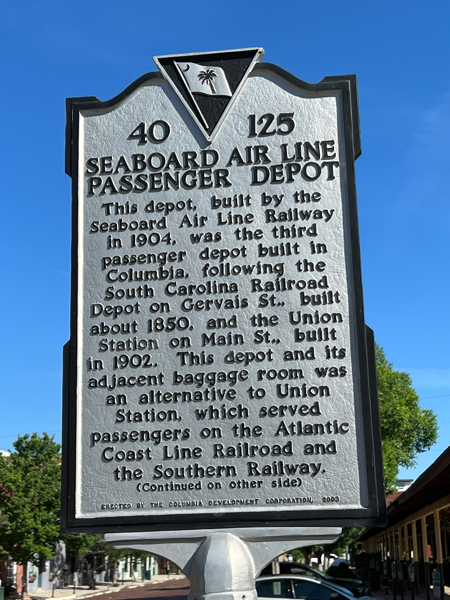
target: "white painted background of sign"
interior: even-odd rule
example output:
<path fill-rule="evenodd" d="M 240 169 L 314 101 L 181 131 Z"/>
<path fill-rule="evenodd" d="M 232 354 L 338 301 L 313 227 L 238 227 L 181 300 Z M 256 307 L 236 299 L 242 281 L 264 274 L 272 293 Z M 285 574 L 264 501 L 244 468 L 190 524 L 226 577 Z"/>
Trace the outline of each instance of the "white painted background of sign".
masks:
<path fill-rule="evenodd" d="M 352 266 L 350 256 L 343 257 L 344 238 L 348 233 L 344 211 L 346 200 L 345 162 L 342 110 L 338 93 L 304 93 L 269 74 L 264 75 L 249 78 L 210 148 L 218 150 L 221 157 L 217 167 L 224 167 L 234 147 L 242 149 L 247 145 L 265 144 L 271 148 L 272 163 L 278 163 L 280 143 L 335 139 L 340 167 L 333 182 L 322 177 L 312 184 L 298 178 L 294 184 L 250 186 L 249 167 L 230 166 L 231 187 L 214 189 L 92 197 L 86 199 L 79 223 L 85 222 L 85 230 L 80 225 L 79 288 L 79 312 L 78 397 L 84 399 L 78 406 L 77 453 L 79 457 L 76 490 L 76 516 L 87 517 L 142 514 L 135 504 L 144 501 L 146 514 L 251 511 L 357 508 L 366 505 L 364 473 L 363 441 L 355 435 L 363 436 L 360 409 L 361 398 L 353 393 L 358 387 L 356 344 L 349 317 L 352 311 L 347 286 Z M 328 252 L 325 258 L 329 289 L 341 291 L 339 310 L 345 319 L 339 330 L 339 345 L 352 350 L 352 357 L 338 362 L 348 368 L 347 378 L 327 379 L 331 398 L 319 399 L 322 415 L 309 423 L 336 419 L 350 424 L 350 433 L 338 437 L 339 451 L 335 456 L 305 456 L 300 452 L 303 444 L 310 441 L 327 443 L 334 435 L 311 440 L 302 436 L 272 437 L 279 421 L 251 417 L 261 405 L 296 404 L 295 399 L 277 400 L 268 393 L 265 399 L 251 402 L 246 391 L 250 384 L 256 386 L 254 375 L 257 368 L 304 368 L 306 383 L 319 385 L 320 379 L 310 376 L 315 366 L 325 365 L 326 361 L 303 361 L 290 365 L 280 360 L 249 367 L 250 379 L 237 385 L 237 399 L 228 405 L 245 404 L 251 410 L 247 425 L 261 424 L 267 433 L 263 438 L 236 439 L 230 429 L 238 420 L 211 423 L 231 433 L 219 441 L 226 445 L 247 441 L 258 444 L 294 442 L 294 457 L 215 459 L 210 458 L 209 446 L 195 434 L 180 446 L 205 446 L 204 459 L 194 460 L 206 467 L 211 464 L 234 464 L 238 470 L 238 479 L 247 478 L 247 460 L 255 460 L 263 465 L 279 458 L 289 462 L 322 462 L 324 472 L 313 478 L 304 475 L 301 488 L 270 488 L 271 477 L 258 477 L 266 482 L 261 489 L 230 490 L 225 479 L 222 491 L 209 492 L 204 478 L 201 492 L 137 493 L 136 482 L 113 482 L 112 467 L 125 464 L 131 468 L 144 468 L 144 482 L 163 483 L 152 479 L 153 464 L 162 464 L 157 452 L 164 444 L 99 444 L 91 448 L 90 432 L 119 431 L 125 428 L 114 424 L 115 407 L 105 406 L 105 390 L 87 390 L 87 381 L 92 374 L 85 371 L 87 356 L 99 357 L 111 365 L 112 353 L 98 354 L 99 336 L 91 337 L 88 328 L 102 320 L 112 325 L 113 319 L 90 318 L 90 305 L 101 301 L 107 284 L 100 268 L 100 257 L 110 254 L 132 254 L 128 246 L 113 252 L 104 250 L 106 234 L 88 234 L 91 220 L 109 221 L 99 209 L 102 202 L 135 202 L 141 206 L 136 218 L 147 219 L 156 216 L 142 212 L 142 207 L 151 200 L 169 202 L 193 199 L 198 214 L 208 216 L 206 231 L 216 231 L 216 211 L 209 208 L 212 195 L 223 197 L 240 193 L 252 196 L 252 206 L 246 210 L 256 215 L 250 229 L 261 228 L 266 232 L 261 242 L 268 246 L 277 243 L 267 232 L 272 228 L 264 223 L 264 207 L 259 206 L 261 194 L 283 194 L 287 198 L 300 189 L 320 192 L 323 196 L 320 208 L 334 209 L 333 228 L 327 226 L 325 235 L 319 235 L 316 241 L 327 243 Z M 168 157 L 169 152 L 200 151 L 204 146 L 203 139 L 167 83 L 152 83 L 141 88 L 114 110 L 88 112 L 81 118 L 80 171 L 79 181 L 80 197 L 84 196 L 84 165 L 91 156 L 130 156 L 135 153 L 161 152 Z M 249 298 L 250 304 L 245 312 L 238 310 L 182 313 L 176 310 L 177 297 L 168 300 L 174 308 L 170 316 L 187 315 L 193 322 L 195 332 L 205 331 L 206 318 L 237 314 L 240 327 L 234 331 L 245 334 L 245 347 L 233 347 L 236 351 L 252 349 L 252 330 L 242 317 L 258 313 L 281 314 L 279 310 L 263 311 L 257 307 L 258 294 L 247 292 L 248 278 L 236 279 L 240 288 L 239 296 Z M 296 127 L 292 135 L 257 138 L 247 138 L 249 112 L 258 115 L 268 113 L 295 112 Z M 164 144 L 139 146 L 126 138 L 140 121 L 150 122 L 161 118 L 171 124 L 172 135 Z M 167 250 L 188 250 L 188 257 L 179 265 L 190 274 L 189 279 L 179 283 L 204 283 L 198 274 L 205 262 L 198 259 L 199 246 L 192 245 L 187 239 L 194 229 L 180 229 L 176 226 L 169 227 L 178 243 Z M 100 454 L 106 445 L 115 445 L 117 450 L 151 446 L 154 459 L 138 463 L 101 463 Z M 149 373 L 166 372 L 168 384 L 160 387 L 164 392 L 175 389 L 170 383 L 172 371 L 194 372 L 201 368 L 183 368 L 174 359 L 174 352 L 164 347 L 166 336 L 159 336 L 161 346 L 157 353 L 158 369 Z M 273 349 L 305 349 L 310 346 L 293 343 L 292 328 L 285 319 L 272 333 L 282 341 Z M 199 426 L 193 414 L 194 408 L 207 408 L 208 402 L 158 406 L 178 409 L 182 418 L 179 428 Z M 232 369 L 224 365 L 223 358 L 232 348 L 215 346 L 215 364 L 201 367 L 205 372 Z M 307 254 L 273 261 L 285 262 L 285 278 L 301 279 L 294 263 L 300 258 L 318 259 Z M 209 507 L 208 500 L 259 499 L 260 505 Z M 223 242 L 210 247 L 231 248 L 243 245 L 233 235 L 234 227 L 223 227 Z M 271 498 L 313 497 L 314 504 L 266 504 Z M 153 316 L 144 310 L 147 301 L 142 301 L 142 313 L 131 317 L 140 320 L 138 338 L 156 337 L 145 334 L 147 319 Z M 168 502 L 203 499 L 203 508 L 169 509 Z M 137 397 L 146 387 L 134 391 L 120 390 L 130 398 L 126 409 L 143 410 L 149 407 L 137 405 Z M 282 311 L 300 310 L 297 293 L 281 295 L 286 304 Z M 130 510 L 101 510 L 101 503 L 129 503 L 133 504 Z M 154 300 L 167 300 L 162 291 L 167 281 L 151 282 L 156 291 Z M 322 504 L 322 496 L 339 495 L 340 504 Z M 256 262 L 256 242 L 242 264 Z M 171 213 L 167 222 L 179 223 L 184 213 Z M 167 461 L 167 467 L 186 466 L 189 461 Z M 147 509 L 149 502 L 164 502 L 164 508 Z M 260 381 L 261 386 L 274 391 L 274 383 Z M 166 250 L 146 246 L 144 253 Z M 189 349 L 195 352 L 207 350 L 198 344 Z M 172 423 L 159 423 L 158 428 L 170 427 Z M 144 423 L 128 429 L 146 429 Z M 133 375 L 131 368 L 119 374 Z M 285 421 L 299 420 L 296 416 Z"/>

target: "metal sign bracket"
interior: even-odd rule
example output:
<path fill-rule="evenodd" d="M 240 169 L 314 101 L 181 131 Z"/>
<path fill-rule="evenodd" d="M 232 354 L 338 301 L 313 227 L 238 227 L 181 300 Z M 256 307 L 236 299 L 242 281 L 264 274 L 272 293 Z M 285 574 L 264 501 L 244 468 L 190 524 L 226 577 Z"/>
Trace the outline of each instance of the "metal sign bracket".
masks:
<path fill-rule="evenodd" d="M 276 557 L 295 548 L 333 543 L 339 536 L 342 528 L 291 528 L 288 534 L 284 528 L 247 528 L 223 530 L 209 530 L 105 534 L 105 541 L 116 548 L 127 548 L 159 554 L 177 564 L 189 579 L 191 588 L 188 600 L 257 600 L 255 585 L 255 578 L 268 563 Z"/>

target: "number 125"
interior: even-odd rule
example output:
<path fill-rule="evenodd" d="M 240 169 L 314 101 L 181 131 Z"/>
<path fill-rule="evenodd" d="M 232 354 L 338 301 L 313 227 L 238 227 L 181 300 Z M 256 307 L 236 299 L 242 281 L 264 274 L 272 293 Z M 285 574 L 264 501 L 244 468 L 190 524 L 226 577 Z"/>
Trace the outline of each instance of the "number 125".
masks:
<path fill-rule="evenodd" d="M 249 122 L 249 137 L 258 137 L 271 136 L 276 134 L 283 135 L 289 134 L 295 129 L 294 113 L 281 113 L 276 117 L 271 113 L 266 113 L 257 119 L 256 115 L 252 114 L 248 116 Z"/>

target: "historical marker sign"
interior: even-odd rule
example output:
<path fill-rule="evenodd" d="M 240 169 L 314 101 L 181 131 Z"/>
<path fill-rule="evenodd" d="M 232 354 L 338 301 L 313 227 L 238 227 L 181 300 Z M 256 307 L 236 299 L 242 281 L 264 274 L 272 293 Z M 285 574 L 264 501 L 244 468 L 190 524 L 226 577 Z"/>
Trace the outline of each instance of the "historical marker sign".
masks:
<path fill-rule="evenodd" d="M 260 63 L 260 48 L 226 52 L 157 57 L 160 72 L 147 74 L 110 102 L 85 97 L 68 100 L 67 168 L 73 182 L 73 282 L 71 339 L 66 349 L 64 528 L 69 531 L 89 529 L 110 530 L 120 526 L 150 529 L 182 527 L 308 523 L 313 524 L 377 523 L 383 511 L 377 405 L 370 388 L 363 309 L 353 161 L 360 151 L 355 77 L 328 77 L 318 84 L 306 84 L 276 66 Z"/>

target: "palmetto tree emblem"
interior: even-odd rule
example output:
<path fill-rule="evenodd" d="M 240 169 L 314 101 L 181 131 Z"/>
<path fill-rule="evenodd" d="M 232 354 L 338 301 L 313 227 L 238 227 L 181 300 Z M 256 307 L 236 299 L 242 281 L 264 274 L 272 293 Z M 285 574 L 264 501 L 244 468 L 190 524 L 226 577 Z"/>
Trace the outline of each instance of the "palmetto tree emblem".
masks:
<path fill-rule="evenodd" d="M 198 75 L 198 79 L 202 82 L 200 83 L 205 84 L 209 86 L 213 94 L 216 94 L 216 90 L 214 84 L 214 80 L 217 76 L 217 73 L 212 69 L 208 69 L 204 71 L 201 71 Z"/>

